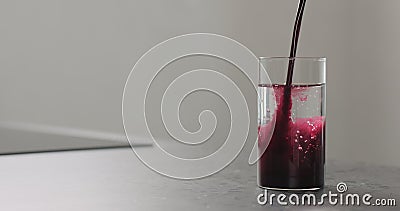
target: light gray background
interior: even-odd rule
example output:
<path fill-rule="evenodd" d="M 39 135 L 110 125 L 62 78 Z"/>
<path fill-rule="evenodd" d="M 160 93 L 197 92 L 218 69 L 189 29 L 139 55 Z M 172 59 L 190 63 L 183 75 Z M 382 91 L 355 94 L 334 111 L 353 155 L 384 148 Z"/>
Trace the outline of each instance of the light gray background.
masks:
<path fill-rule="evenodd" d="M 24 1 L 2 0 L 0 6 L 0 121 L 45 125 L 123 135 L 121 112 L 121 102 L 124 83 L 132 67 L 140 56 L 157 43 L 177 35 L 196 32 L 209 32 L 228 36 L 244 44 L 259 56 L 287 56 L 297 2 L 293 0 L 261 0 L 253 1 L 231 0 L 148 0 L 144 1 L 66 0 L 48 0 Z M 299 49 L 300 56 L 326 56 L 328 60 L 328 98 L 327 111 L 328 115 L 327 154 L 329 158 L 370 162 L 389 165 L 400 165 L 398 122 L 400 116 L 398 91 L 400 87 L 398 80 L 400 73 L 397 61 L 400 54 L 400 32 L 399 19 L 400 1 L 392 0 L 309 0 L 305 14 Z M 0 147 L 7 143 L 0 140 Z"/>

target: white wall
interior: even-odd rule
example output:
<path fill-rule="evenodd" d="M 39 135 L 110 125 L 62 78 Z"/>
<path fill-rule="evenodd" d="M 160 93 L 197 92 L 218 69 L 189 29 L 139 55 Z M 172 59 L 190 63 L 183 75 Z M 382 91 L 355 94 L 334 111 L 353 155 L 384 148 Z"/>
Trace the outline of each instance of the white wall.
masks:
<path fill-rule="evenodd" d="M 4 0 L 0 3 L 0 108 L 0 122 L 16 121 L 102 131 L 122 134 L 121 101 L 124 83 L 134 63 L 147 49 L 168 38 L 185 33 L 200 32 L 218 33 L 235 39 L 248 47 L 258 56 L 287 56 L 294 17 L 297 5 L 297 1 L 268 0 L 247 1 L 237 0 L 176 0 L 122 1 L 88 0 L 82 1 L 50 0 L 24 1 Z M 328 60 L 328 157 L 346 160 L 362 160 L 385 164 L 398 165 L 399 155 L 395 150 L 400 147 L 397 122 L 400 112 L 394 108 L 400 103 L 396 96 L 400 85 L 396 82 L 399 74 L 396 59 L 400 54 L 398 37 L 400 30 L 398 25 L 400 2 L 393 0 L 378 1 L 366 0 L 309 0 L 306 10 L 299 49 L 299 56 L 326 56 Z"/>
<path fill-rule="evenodd" d="M 351 10 L 351 44 L 348 49 L 349 65 L 349 74 L 345 75 L 350 86 L 347 93 L 348 97 L 346 105 L 348 118 L 345 124 L 347 128 L 345 133 L 348 141 L 342 141 L 343 149 L 341 156 L 345 159 L 350 158 L 393 165 L 400 165 L 400 155 L 397 150 L 400 146 L 399 122 L 400 116 L 400 111 L 398 108 L 400 104 L 399 92 L 400 88 L 400 83 L 397 82 L 400 75 L 399 61 L 400 51 L 400 27 L 399 23 L 400 17 L 400 2 L 395 0 L 375 1 L 370 0 L 360 1 L 352 1 Z"/>

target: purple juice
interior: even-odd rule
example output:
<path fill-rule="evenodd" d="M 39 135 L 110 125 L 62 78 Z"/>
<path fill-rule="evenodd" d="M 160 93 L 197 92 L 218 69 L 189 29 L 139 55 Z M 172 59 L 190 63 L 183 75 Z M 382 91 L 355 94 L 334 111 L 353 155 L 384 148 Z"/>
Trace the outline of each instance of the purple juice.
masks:
<path fill-rule="evenodd" d="M 324 110 L 325 85 L 323 84 L 317 84 L 313 85 L 292 85 L 290 90 L 291 96 L 288 102 L 286 98 L 287 90 L 287 85 L 276 85 L 272 86 L 260 85 L 258 89 L 259 97 L 266 99 L 275 99 L 277 104 L 275 110 L 270 104 L 260 105 L 267 107 L 262 109 L 271 112 L 263 114 L 264 120 L 261 120 L 258 130 L 258 143 L 260 149 L 266 149 L 259 161 L 259 166 L 258 170 L 259 178 L 259 185 L 262 187 L 282 189 L 315 189 L 324 187 L 325 145 L 325 117 L 323 116 Z M 274 118 L 276 119 L 275 128 L 272 128 L 272 121 L 268 121 Z M 272 137 L 269 142 L 268 135 L 272 133 Z"/>
<path fill-rule="evenodd" d="M 294 26 L 288 66 L 285 84 L 275 85 L 270 85 L 260 84 L 258 89 L 260 103 L 259 112 L 258 145 L 261 152 L 265 151 L 260 158 L 258 170 L 259 178 L 258 184 L 262 187 L 268 188 L 285 189 L 318 189 L 324 187 L 325 157 L 325 84 L 303 85 L 299 85 L 293 84 L 293 80 L 297 48 L 306 0 L 300 0 Z M 276 107 L 271 106 L 271 101 L 276 101 Z M 273 128 L 273 121 L 275 124 Z"/>
<path fill-rule="evenodd" d="M 314 189 L 323 188 L 324 184 L 325 148 L 325 116 L 324 118 L 325 108 L 324 102 L 325 94 L 325 84 L 305 85 L 293 85 L 293 79 L 296 54 L 302 21 L 306 0 L 300 0 L 293 31 L 288 68 L 286 79 L 286 84 L 282 85 L 267 86 L 263 84 L 259 85 L 259 95 L 265 99 L 270 98 L 275 98 L 277 106 L 276 108 L 270 108 L 271 104 L 260 104 L 265 108 L 259 108 L 260 111 L 270 111 L 270 113 L 262 115 L 258 130 L 259 136 L 259 149 L 265 150 L 260 159 L 258 171 L 259 177 L 259 184 L 261 187 L 282 189 Z M 273 129 L 270 121 L 264 121 L 275 117 L 275 126 Z"/>

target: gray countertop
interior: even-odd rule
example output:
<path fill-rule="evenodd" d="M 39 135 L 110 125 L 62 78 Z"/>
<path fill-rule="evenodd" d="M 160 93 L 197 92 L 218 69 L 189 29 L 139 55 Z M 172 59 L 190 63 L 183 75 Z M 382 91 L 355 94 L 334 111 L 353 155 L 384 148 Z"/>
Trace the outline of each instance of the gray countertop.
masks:
<path fill-rule="evenodd" d="M 129 147 L 124 149 L 110 149 L 14 155 L 0 156 L 0 165 L 2 169 L 0 173 L 0 210 L 145 210 L 262 210 L 311 209 L 306 206 L 297 207 L 293 206 L 268 205 L 262 206 L 257 203 L 257 196 L 262 192 L 256 185 L 256 167 L 247 165 L 244 159 L 238 159 L 222 171 L 204 179 L 192 181 L 185 181 L 170 179 L 155 173 L 142 164 Z M 395 198 L 398 204 L 400 199 L 400 168 L 369 165 L 364 163 L 349 164 L 336 161 L 328 161 L 327 165 L 326 184 L 325 192 L 330 190 L 335 191 L 337 182 L 345 182 L 348 187 L 348 193 L 369 193 L 375 198 Z M 311 207 L 320 210 L 365 210 L 366 207 L 348 206 L 324 206 Z M 376 211 L 378 207 L 369 207 Z"/>

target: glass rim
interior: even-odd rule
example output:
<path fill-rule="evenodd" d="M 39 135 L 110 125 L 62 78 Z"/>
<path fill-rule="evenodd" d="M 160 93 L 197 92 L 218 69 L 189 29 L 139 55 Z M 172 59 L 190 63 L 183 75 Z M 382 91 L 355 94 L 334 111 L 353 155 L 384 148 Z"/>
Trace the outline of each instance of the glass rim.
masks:
<path fill-rule="evenodd" d="M 270 60 L 298 60 L 313 61 L 326 62 L 326 57 L 281 57 L 277 56 L 279 57 L 258 57 L 259 61 Z"/>

